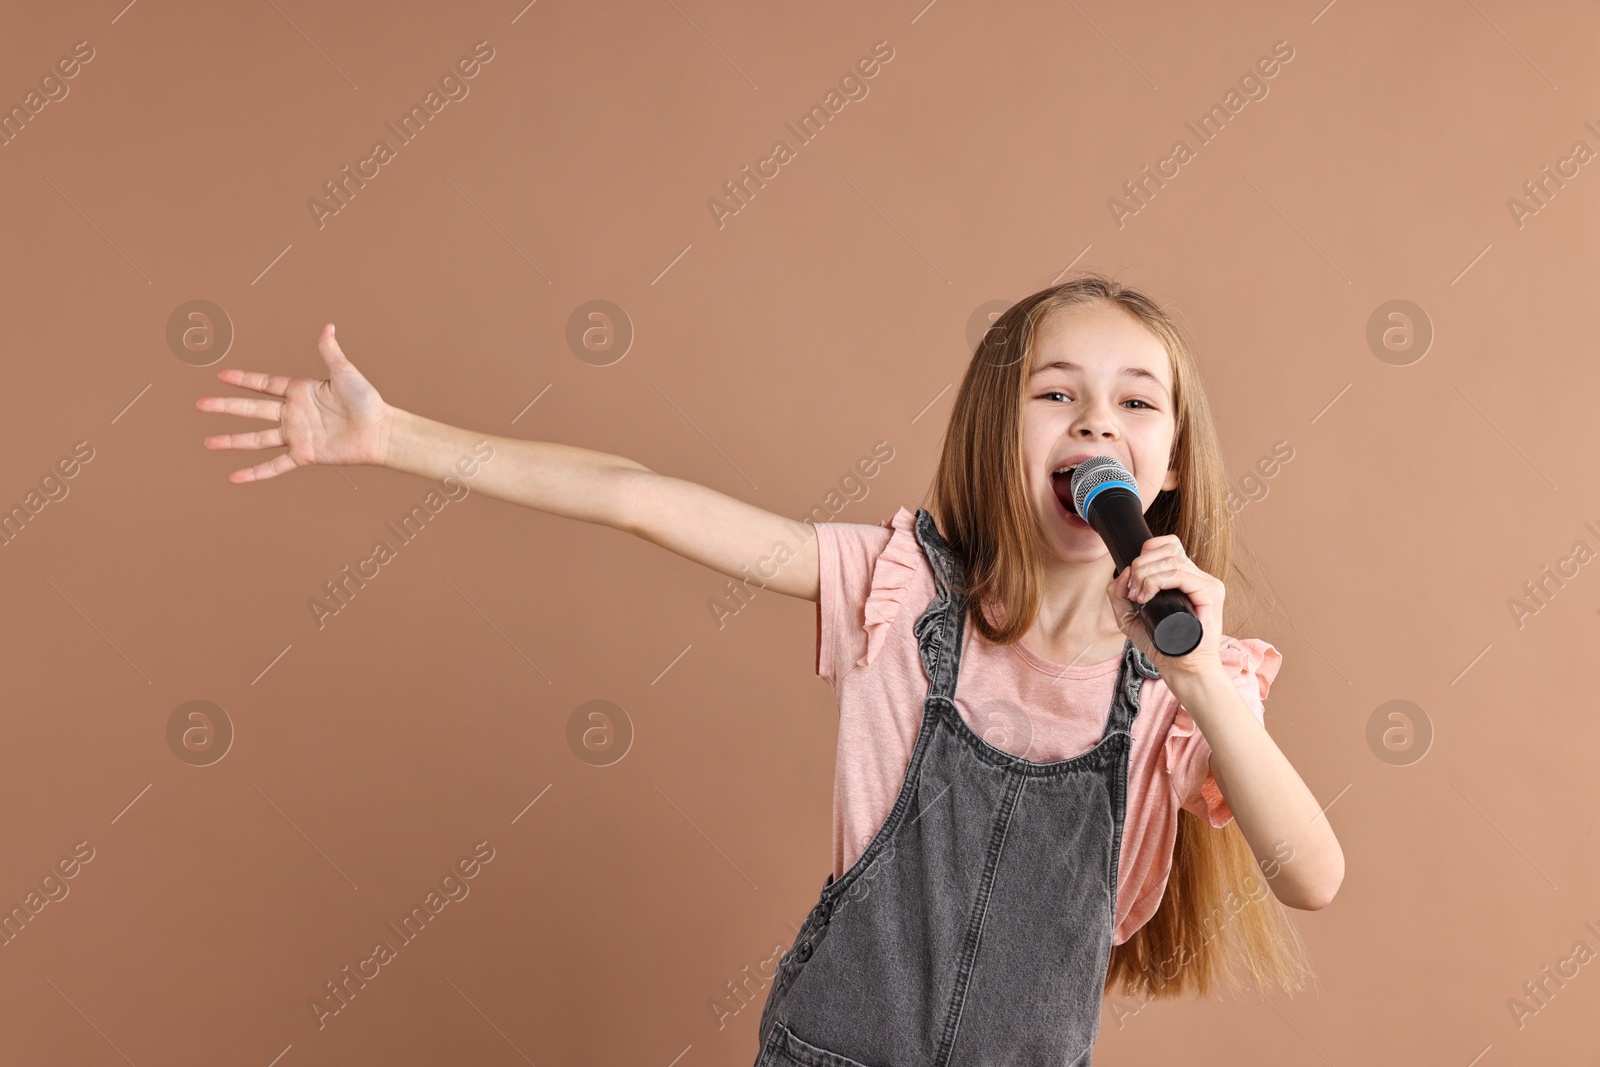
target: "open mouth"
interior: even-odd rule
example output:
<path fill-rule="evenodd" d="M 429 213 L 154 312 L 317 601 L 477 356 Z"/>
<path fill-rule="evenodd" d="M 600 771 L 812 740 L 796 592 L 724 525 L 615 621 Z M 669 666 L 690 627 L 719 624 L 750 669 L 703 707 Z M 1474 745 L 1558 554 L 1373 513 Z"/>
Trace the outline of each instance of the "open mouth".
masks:
<path fill-rule="evenodd" d="M 1070 525 L 1089 529 L 1089 524 L 1077 515 L 1071 504 L 1071 492 L 1072 476 L 1075 466 L 1051 473 L 1052 487 L 1058 513 Z"/>

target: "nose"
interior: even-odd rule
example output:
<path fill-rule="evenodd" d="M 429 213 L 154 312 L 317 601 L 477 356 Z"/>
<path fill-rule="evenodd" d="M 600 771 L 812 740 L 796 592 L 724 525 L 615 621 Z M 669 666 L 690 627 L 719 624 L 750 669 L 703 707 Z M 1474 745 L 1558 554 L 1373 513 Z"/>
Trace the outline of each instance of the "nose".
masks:
<path fill-rule="evenodd" d="M 1111 414 L 1109 407 L 1103 399 L 1086 397 L 1079 402 L 1078 417 L 1074 422 L 1072 429 L 1072 435 L 1087 438 L 1105 437 L 1112 438 L 1117 435 L 1116 423 Z"/>

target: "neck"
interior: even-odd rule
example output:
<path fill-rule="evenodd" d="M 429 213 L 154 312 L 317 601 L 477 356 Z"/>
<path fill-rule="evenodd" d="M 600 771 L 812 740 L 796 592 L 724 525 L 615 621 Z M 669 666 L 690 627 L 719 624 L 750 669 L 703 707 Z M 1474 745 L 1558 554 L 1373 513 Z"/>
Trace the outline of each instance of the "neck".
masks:
<path fill-rule="evenodd" d="M 1124 639 L 1106 595 L 1113 565 L 1110 555 L 1106 553 L 1090 561 L 1066 562 L 1049 553 L 1043 563 L 1039 611 L 1024 639 L 1028 648 L 1045 659 L 1069 665 L 1100 663 L 1116 654 Z"/>

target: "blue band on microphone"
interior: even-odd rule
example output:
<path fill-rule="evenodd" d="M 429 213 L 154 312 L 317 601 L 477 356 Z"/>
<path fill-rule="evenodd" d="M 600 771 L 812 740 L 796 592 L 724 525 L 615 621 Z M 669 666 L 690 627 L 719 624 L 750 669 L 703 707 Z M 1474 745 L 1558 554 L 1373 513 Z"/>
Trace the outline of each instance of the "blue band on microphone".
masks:
<path fill-rule="evenodd" d="M 1103 491 L 1114 488 L 1123 488 L 1131 491 L 1137 500 L 1139 496 L 1137 486 L 1126 481 L 1117 480 L 1106 482 L 1093 487 L 1086 496 L 1082 510 L 1085 521 L 1095 498 Z"/>

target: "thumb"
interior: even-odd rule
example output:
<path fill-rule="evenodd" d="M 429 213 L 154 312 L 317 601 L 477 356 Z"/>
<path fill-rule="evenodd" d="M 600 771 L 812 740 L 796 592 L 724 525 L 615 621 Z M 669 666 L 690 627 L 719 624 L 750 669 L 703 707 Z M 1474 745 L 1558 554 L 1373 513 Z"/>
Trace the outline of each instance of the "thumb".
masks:
<path fill-rule="evenodd" d="M 342 352 L 335 337 L 335 325 L 329 321 L 323 328 L 319 336 L 318 345 L 318 351 L 331 371 L 335 370 L 344 365 L 349 365 L 349 361 Z"/>

